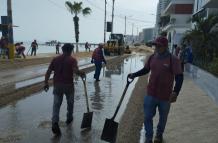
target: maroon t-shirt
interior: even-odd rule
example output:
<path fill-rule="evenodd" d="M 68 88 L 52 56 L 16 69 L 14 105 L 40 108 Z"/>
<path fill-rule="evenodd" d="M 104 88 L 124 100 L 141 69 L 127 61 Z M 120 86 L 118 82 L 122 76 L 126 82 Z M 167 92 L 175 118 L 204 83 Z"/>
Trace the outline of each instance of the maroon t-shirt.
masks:
<path fill-rule="evenodd" d="M 182 74 L 181 64 L 179 59 L 177 57 L 173 56 L 169 56 L 165 58 L 161 59 L 157 57 L 159 56 L 156 54 L 151 57 L 150 62 L 148 61 L 145 65 L 145 67 L 151 71 L 149 79 L 149 82 L 147 87 L 147 91 L 148 95 L 153 96 L 161 100 L 168 101 L 173 89 L 174 80 L 174 76 L 178 74 Z"/>
<path fill-rule="evenodd" d="M 64 84 L 71 85 L 73 84 L 73 76 L 76 69 L 77 71 L 78 67 L 77 60 L 71 56 L 61 55 L 53 59 L 49 67 L 50 70 L 54 71 L 54 75 L 53 82 L 54 80 L 54 85 L 60 84 Z"/>

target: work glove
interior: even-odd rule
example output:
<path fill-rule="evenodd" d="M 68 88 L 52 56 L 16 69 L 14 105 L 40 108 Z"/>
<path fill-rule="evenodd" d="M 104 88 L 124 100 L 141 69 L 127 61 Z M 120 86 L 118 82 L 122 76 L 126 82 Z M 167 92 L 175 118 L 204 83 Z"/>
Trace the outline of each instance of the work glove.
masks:
<path fill-rule="evenodd" d="M 49 86 L 50 85 L 46 84 L 44 86 L 44 90 L 46 93 L 49 89 Z"/>
<path fill-rule="evenodd" d="M 178 94 L 175 92 L 173 92 L 170 96 L 170 103 L 175 103 L 177 100 Z"/>
<path fill-rule="evenodd" d="M 136 78 L 135 77 L 133 73 L 129 73 L 131 74 L 128 74 L 128 78 L 132 79 Z"/>

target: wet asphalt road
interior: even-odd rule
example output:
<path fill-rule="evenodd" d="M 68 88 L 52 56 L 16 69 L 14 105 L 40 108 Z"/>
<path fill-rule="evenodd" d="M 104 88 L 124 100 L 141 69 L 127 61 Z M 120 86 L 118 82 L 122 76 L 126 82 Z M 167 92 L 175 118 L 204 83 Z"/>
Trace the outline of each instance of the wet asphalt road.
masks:
<path fill-rule="evenodd" d="M 38 142 L 49 143 L 63 142 L 66 143 L 70 142 L 77 143 L 101 143 L 100 137 L 102 130 L 104 124 L 105 118 L 110 118 L 114 112 L 124 88 L 126 83 L 126 78 L 128 73 L 133 72 L 143 67 L 144 56 L 134 56 L 125 59 L 119 62 L 115 65 L 109 65 L 102 70 L 101 77 L 101 82 L 98 83 L 94 82 L 93 77 L 94 72 L 89 73 L 87 76 L 87 86 L 91 109 L 94 113 L 92 129 L 87 131 L 80 129 L 83 114 L 86 110 L 85 100 L 82 82 L 80 78 L 75 78 L 75 94 L 74 101 L 75 99 L 74 110 L 74 120 L 72 125 L 67 127 L 64 123 L 66 116 L 66 101 L 64 98 L 62 105 L 60 113 L 60 125 L 62 132 L 62 136 L 58 138 L 53 137 L 51 130 L 51 118 L 53 97 L 52 94 L 52 86 L 47 93 L 45 92 L 40 92 L 32 95 L 22 100 L 13 103 L 0 109 L 0 142 L 7 143 L 11 142 L 24 143 L 40 143 Z M 127 104 L 132 91 L 136 82 L 136 79 L 129 88 L 123 104 L 115 121 L 119 121 L 121 116 L 124 111 Z"/>

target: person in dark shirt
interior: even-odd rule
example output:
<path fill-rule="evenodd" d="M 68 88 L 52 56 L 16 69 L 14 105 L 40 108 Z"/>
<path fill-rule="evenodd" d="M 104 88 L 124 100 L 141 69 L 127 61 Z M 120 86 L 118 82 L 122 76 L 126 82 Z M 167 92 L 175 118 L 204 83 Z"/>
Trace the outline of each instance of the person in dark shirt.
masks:
<path fill-rule="evenodd" d="M 183 74 L 180 61 L 177 57 L 171 54 L 168 50 L 168 41 L 165 37 L 161 36 L 156 39 L 155 42 L 156 49 L 154 54 L 150 56 L 143 69 L 135 73 L 132 73 L 127 76 L 132 79 L 136 77 L 144 75 L 150 72 L 149 81 L 147 87 L 147 93 L 144 99 L 144 119 L 145 133 L 146 139 L 145 143 L 153 143 L 153 117 L 154 117 L 156 113 L 156 109 L 158 108 L 159 114 L 159 122 L 157 128 L 156 135 L 154 141 L 154 143 L 163 143 L 163 135 L 165 128 L 167 122 L 168 114 L 170 110 L 171 103 L 177 102 L 176 101 L 182 86 L 183 80 Z M 175 86 L 174 84 L 175 79 Z M 173 86 L 174 85 L 174 89 Z"/>
<path fill-rule="evenodd" d="M 59 41 L 56 45 L 56 54 L 59 54 L 60 43 Z"/>
<path fill-rule="evenodd" d="M 24 51 L 25 51 L 25 47 L 23 46 L 23 42 L 19 42 L 21 43 L 16 43 L 15 46 L 18 57 L 20 55 L 22 55 L 25 60 L 26 57 Z"/>
<path fill-rule="evenodd" d="M 54 71 L 54 75 L 53 80 L 54 88 L 53 92 L 54 96 L 53 108 L 52 119 L 52 130 L 55 135 L 61 135 L 61 131 L 58 124 L 59 120 L 59 115 L 60 109 L 62 102 L 64 93 L 66 95 L 67 103 L 67 117 L 66 124 L 69 125 L 73 120 L 73 116 L 74 96 L 74 73 L 82 77 L 83 78 L 85 77 L 85 73 L 79 70 L 77 60 L 71 56 L 73 49 L 73 45 L 69 44 L 64 44 L 62 48 L 63 54 L 53 59 L 46 73 L 45 78 L 45 83 L 44 90 L 48 92 L 49 86 L 48 82 L 52 71 Z"/>
<path fill-rule="evenodd" d="M 31 53 L 31 57 L 34 53 L 34 56 L 36 56 L 36 52 L 38 47 L 38 44 L 36 40 L 34 40 L 31 45 L 32 49 Z"/>
<path fill-rule="evenodd" d="M 106 63 L 106 61 L 104 57 L 102 49 L 103 49 L 103 44 L 99 44 L 98 48 L 95 49 L 92 55 L 92 58 L 91 63 L 94 63 L 96 68 L 95 71 L 94 77 L 96 80 L 96 82 L 100 81 L 99 78 L 101 72 L 102 64 L 103 63 L 107 64 Z"/>
<path fill-rule="evenodd" d="M 89 51 L 90 53 L 90 46 L 88 42 L 87 43 L 86 41 L 85 46 L 86 51 Z"/>

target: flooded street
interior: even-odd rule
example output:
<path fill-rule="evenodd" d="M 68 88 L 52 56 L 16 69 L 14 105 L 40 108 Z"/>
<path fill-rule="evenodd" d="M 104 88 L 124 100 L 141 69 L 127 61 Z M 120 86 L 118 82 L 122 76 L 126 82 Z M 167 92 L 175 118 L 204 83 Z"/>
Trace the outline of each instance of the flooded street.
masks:
<path fill-rule="evenodd" d="M 36 143 L 40 142 L 47 143 L 65 142 L 82 143 L 101 143 L 100 136 L 103 128 L 104 122 L 106 118 L 111 118 L 112 114 L 113 114 L 121 96 L 126 83 L 126 78 L 128 73 L 136 71 L 144 66 L 143 65 L 145 56 L 132 56 L 116 63 L 116 65 L 108 65 L 102 70 L 101 77 L 101 81 L 98 83 L 95 82 L 93 78 L 94 72 L 87 74 L 87 86 L 89 99 L 90 101 L 91 111 L 94 111 L 92 126 L 92 130 L 81 130 L 80 128 L 82 120 L 83 115 L 86 111 L 86 107 L 83 86 L 82 81 L 79 77 L 75 79 L 75 94 L 74 101 L 75 99 L 74 110 L 74 120 L 72 125 L 67 127 L 65 124 L 66 116 L 66 99 L 64 99 L 62 105 L 60 113 L 60 125 L 62 132 L 62 136 L 59 138 L 54 138 L 51 129 L 51 118 L 53 99 L 52 93 L 53 89 L 51 86 L 49 92 L 41 92 L 31 95 L 28 97 L 13 103 L 0 109 L 0 142 L 7 143 L 11 142 L 22 143 Z M 137 80 L 135 80 L 130 86 L 127 92 L 126 96 L 116 119 L 114 120 L 119 121 L 125 109 L 132 91 Z"/>

